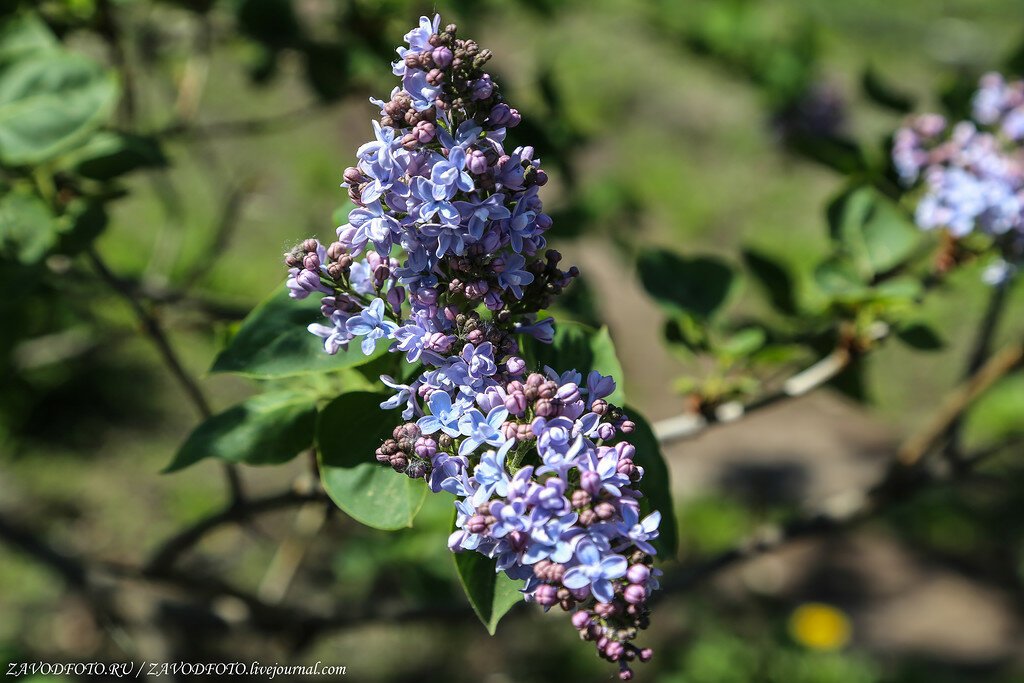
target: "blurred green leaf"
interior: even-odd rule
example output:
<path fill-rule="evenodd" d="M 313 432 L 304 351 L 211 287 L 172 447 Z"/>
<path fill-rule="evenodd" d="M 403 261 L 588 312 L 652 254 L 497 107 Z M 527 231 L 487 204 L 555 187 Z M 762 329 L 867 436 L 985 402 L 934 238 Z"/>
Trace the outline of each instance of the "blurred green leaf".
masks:
<path fill-rule="evenodd" d="M 316 420 L 315 397 L 306 392 L 285 391 L 257 395 L 206 420 L 193 431 L 164 472 L 177 471 L 206 458 L 212 457 L 231 462 L 255 465 L 284 463 L 294 457 L 298 452 L 312 444 Z"/>
<path fill-rule="evenodd" d="M 387 396 L 366 392 L 349 392 L 337 397 L 323 408 L 317 421 L 317 445 L 321 479 L 327 493 L 340 508 L 355 520 L 373 528 L 391 530 L 410 527 L 428 491 L 423 481 L 415 481 L 375 461 L 374 453 L 383 441 L 391 436 L 395 422 L 391 415 L 382 411 L 379 405 Z"/>
<path fill-rule="evenodd" d="M 321 339 L 308 332 L 307 325 L 314 322 L 326 321 L 320 313 L 319 300 L 315 297 L 299 300 L 290 299 L 284 286 L 278 288 L 249 314 L 226 348 L 219 353 L 210 372 L 229 372 L 262 379 L 283 377 L 320 372 L 326 372 L 361 365 L 385 353 L 388 343 L 384 339 L 370 357 L 362 353 L 359 343 L 352 343 L 347 351 L 341 350 L 333 356 L 324 352 Z"/>
<path fill-rule="evenodd" d="M 932 351 L 942 349 L 945 345 L 935 330 L 929 326 L 922 323 L 913 323 L 896 328 L 896 334 L 897 338 L 910 347 L 917 350 L 928 351 Z"/>
<path fill-rule="evenodd" d="M 826 294 L 840 296 L 848 296 L 855 297 L 865 295 L 870 291 L 863 282 L 855 267 L 846 259 L 839 257 L 834 257 L 818 265 L 814 272 L 815 282 Z"/>
<path fill-rule="evenodd" d="M 763 329 L 755 327 L 750 327 L 737 331 L 718 346 L 718 351 L 733 358 L 743 358 L 749 356 L 763 347 L 766 341 L 766 335 Z"/>
<path fill-rule="evenodd" d="M 607 399 L 610 403 L 621 405 L 626 401 L 622 383 L 623 373 L 607 326 L 596 330 L 583 324 L 570 321 L 561 321 L 556 324 L 554 340 L 551 344 L 545 344 L 530 338 L 524 340 L 524 357 L 530 369 L 539 370 L 547 366 L 560 373 L 570 370 L 576 370 L 582 373 L 584 381 L 591 370 L 595 370 L 604 375 L 613 377 L 616 382 L 616 390 Z"/>
<path fill-rule="evenodd" d="M 874 102 L 889 109 L 902 113 L 910 112 L 914 107 L 915 102 L 913 97 L 906 93 L 898 90 L 895 86 L 883 79 L 873 65 L 868 65 L 862 75 L 862 87 L 866 95 Z"/>
<path fill-rule="evenodd" d="M 116 102 L 119 90 L 115 75 L 84 57 L 48 50 L 0 68 L 0 162 L 9 165 L 30 165 L 45 162 L 80 144 L 106 120 Z"/>
<path fill-rule="evenodd" d="M 57 49 L 59 44 L 47 25 L 35 14 L 26 12 L 20 14 L 16 14 L 0 22 L 0 65 L 37 53 Z"/>
<path fill-rule="evenodd" d="M 784 265 L 760 252 L 750 249 L 743 249 L 742 254 L 745 264 L 750 272 L 761 284 L 767 292 L 770 302 L 777 310 L 790 315 L 797 313 L 797 305 L 794 281 L 789 271 Z"/>
<path fill-rule="evenodd" d="M 72 166 L 80 174 L 88 178 L 101 181 L 108 180 L 142 168 L 162 167 L 167 165 L 167 159 L 157 138 L 112 131 L 100 131 L 91 137 L 84 145 L 65 156 L 63 162 L 68 166 Z"/>
<path fill-rule="evenodd" d="M 0 198 L 0 253 L 14 258 L 24 264 L 33 264 L 41 260 L 55 243 L 57 239 L 59 224 L 47 204 L 35 194 L 21 190 L 13 190 Z"/>
<path fill-rule="evenodd" d="M 524 582 L 510 579 L 504 572 L 496 572 L 496 561 L 473 551 L 466 551 L 453 554 L 458 578 L 473 609 L 490 634 L 494 635 L 500 619 L 515 605 L 524 601 L 523 595 L 520 591 Z"/>
<path fill-rule="evenodd" d="M 872 187 L 863 186 L 847 190 L 829 204 L 827 212 L 831 235 L 839 244 L 863 277 L 869 279 L 887 272 L 902 264 L 911 256 L 921 239 L 920 232 L 894 203 Z"/>
<path fill-rule="evenodd" d="M 709 319 L 720 312 L 736 286 L 736 279 L 730 266 L 714 257 L 702 257 L 686 258 L 662 249 L 646 249 L 639 255 L 638 268 L 641 282 L 649 294 L 670 314 L 681 313 Z"/>
<path fill-rule="evenodd" d="M 645 495 L 640 500 L 641 515 L 645 516 L 656 510 L 661 513 L 661 521 L 659 537 L 652 543 L 658 550 L 662 560 L 674 559 L 678 551 L 678 534 L 672 499 L 670 474 L 652 427 L 636 409 L 626 406 L 624 411 L 636 425 L 636 429 L 624 439 L 629 441 L 636 449 L 634 462 L 646 470 L 640 486 Z"/>

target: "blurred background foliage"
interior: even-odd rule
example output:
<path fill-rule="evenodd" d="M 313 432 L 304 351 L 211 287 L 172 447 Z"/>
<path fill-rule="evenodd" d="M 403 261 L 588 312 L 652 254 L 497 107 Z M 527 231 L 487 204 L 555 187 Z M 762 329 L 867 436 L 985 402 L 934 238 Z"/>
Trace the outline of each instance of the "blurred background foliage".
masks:
<path fill-rule="evenodd" d="M 909 110 L 962 111 L 980 72 L 1024 72 L 1024 9 L 1017 0 L 880 2 L 604 0 L 455 0 L 433 4 L 406 0 L 44 0 L 3 5 L 0 41 L 0 509 L 57 546 L 117 563 L 148 556 L 162 536 L 221 507 L 224 493 L 213 463 L 158 477 L 201 416 L 145 332 L 147 319 L 159 323 L 216 411 L 253 395 L 256 382 L 204 372 L 247 312 L 283 281 L 281 254 L 301 236 L 331 236 L 343 198 L 341 172 L 369 131 L 369 96 L 389 93 L 392 50 L 418 15 L 436 10 L 496 53 L 492 73 L 525 117 L 514 138 L 537 149 L 553 181 L 545 188 L 558 246 L 584 273 L 561 314 L 612 328 L 632 403 L 654 420 L 756 394 L 783 368 L 801 368 L 836 344 L 835 318 L 892 324 L 902 338 L 840 376 L 834 386 L 867 406 L 836 415 L 810 406 L 796 424 L 789 413 L 748 427 L 819 445 L 818 431 L 879 438 L 864 449 L 889 448 L 924 424 L 941 394 L 959 381 L 988 295 L 980 261 L 966 264 L 920 305 L 915 292 L 879 293 L 891 265 L 843 251 L 844 212 L 861 200 L 897 215 L 885 140 Z M 1024 599 L 1024 485 L 1010 452 L 967 481 L 930 490 L 860 529 L 775 563 L 761 563 L 702 590 L 661 601 L 648 637 L 659 653 L 640 678 L 687 682 L 1024 681 L 1021 628 Z M 449 523 L 448 500 L 431 497 L 413 528 L 385 536 L 336 513 L 310 523 L 308 510 L 274 513 L 255 525 L 211 535 L 188 559 L 189 566 L 253 587 L 265 600 L 348 606 L 367 618 L 316 640 L 231 629 L 238 605 L 218 605 L 218 623 L 194 623 L 175 599 L 137 585 L 124 595 L 135 623 L 104 624 L 33 560 L 13 551 L 0 553 L 0 659 L 118 660 L 162 629 L 164 658 L 345 663 L 359 680 L 590 680 L 608 673 L 560 619 L 515 610 L 493 639 L 451 608 L 463 604 L 442 539 Z M 847 476 L 838 455 L 820 451 L 812 465 L 770 451 L 733 471 L 713 460 L 733 429 L 703 451 L 684 444 L 665 452 L 675 473 L 681 561 L 694 562 L 729 548 L 757 528 L 801 509 L 818 479 Z M 998 383 L 967 415 L 965 440 L 973 448 L 1022 436 L 1024 380 L 1019 371 Z M 365 376 L 352 371 L 261 384 L 322 392 L 369 388 Z M 308 468 L 302 457 L 283 468 L 247 468 L 246 487 L 269 490 Z M 1020 338 L 1024 320 L 1020 281 L 1010 292 L 998 339 Z M 900 604 L 904 586 L 939 580 L 940 600 Z M 408 605 L 435 610 L 440 624 L 387 616 Z M 977 635 L 957 650 L 947 640 L 973 627 Z M 756 451 L 757 431 L 740 446 Z M 297 551 L 302 565 L 283 573 Z"/>

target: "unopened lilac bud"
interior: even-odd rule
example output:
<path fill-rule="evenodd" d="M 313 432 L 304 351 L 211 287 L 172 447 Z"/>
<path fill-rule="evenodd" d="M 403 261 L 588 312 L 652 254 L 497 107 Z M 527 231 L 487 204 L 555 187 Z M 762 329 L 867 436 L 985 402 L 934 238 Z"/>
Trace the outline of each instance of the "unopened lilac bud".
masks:
<path fill-rule="evenodd" d="M 447 450 L 451 449 L 453 444 L 453 438 L 447 434 L 442 434 L 437 437 L 438 447 L 442 449 Z"/>
<path fill-rule="evenodd" d="M 393 310 L 398 311 L 401 307 L 405 300 L 405 289 L 402 287 L 394 287 L 389 290 L 386 297 L 389 304 Z"/>
<path fill-rule="evenodd" d="M 606 657 L 612 661 L 616 661 L 619 660 L 624 652 L 624 646 L 619 641 L 611 641 L 605 646 L 604 651 Z"/>
<path fill-rule="evenodd" d="M 375 452 L 375 457 L 377 461 L 383 464 L 390 464 L 390 455 L 382 451 L 382 450 L 379 446 Z"/>
<path fill-rule="evenodd" d="M 607 441 L 613 438 L 616 434 L 616 429 L 611 423 L 603 422 L 597 426 L 597 434 L 599 438 Z"/>
<path fill-rule="evenodd" d="M 305 255 L 303 259 L 303 266 L 306 270 L 313 271 L 318 271 L 321 265 L 319 257 L 317 253 L 314 251 Z"/>
<path fill-rule="evenodd" d="M 389 267 L 383 263 L 374 268 L 373 272 L 374 280 L 378 285 L 378 286 L 387 280 L 390 276 L 391 272 Z"/>
<path fill-rule="evenodd" d="M 549 398 L 540 398 L 534 405 L 534 411 L 537 416 L 547 418 L 558 416 L 558 404 L 553 400 Z"/>
<path fill-rule="evenodd" d="M 598 518 L 595 512 L 591 509 L 584 509 L 579 514 L 579 518 L 578 520 L 581 525 L 585 527 L 590 526 L 596 522 Z"/>
<path fill-rule="evenodd" d="M 327 255 L 330 260 L 336 261 L 343 255 L 347 253 L 347 250 L 341 242 L 335 241 L 327 248 Z"/>
<path fill-rule="evenodd" d="M 557 591 L 554 586 L 547 584 L 539 585 L 534 593 L 535 602 L 544 607 L 549 607 L 558 602 L 557 595 Z"/>
<path fill-rule="evenodd" d="M 549 579 L 553 582 L 560 583 L 564 577 L 567 570 L 564 564 L 558 563 L 552 563 L 548 573 Z"/>
<path fill-rule="evenodd" d="M 617 462 L 616 471 L 624 476 L 631 477 L 636 469 L 634 462 L 629 459 L 624 459 Z"/>
<path fill-rule="evenodd" d="M 548 580 L 548 571 L 553 563 L 549 560 L 545 559 L 539 561 L 533 565 L 533 572 L 536 577 L 542 580 Z"/>
<path fill-rule="evenodd" d="M 430 460 L 437 454 L 437 443 L 432 437 L 426 436 L 421 436 L 415 441 L 414 451 L 417 456 L 426 460 Z"/>
<path fill-rule="evenodd" d="M 572 493 L 571 502 L 572 506 L 578 509 L 583 508 L 589 505 L 591 501 L 591 494 L 583 490 L 577 490 Z"/>
<path fill-rule="evenodd" d="M 501 431 L 506 440 L 516 439 L 518 435 L 518 423 L 511 421 L 507 421 L 502 424 Z"/>
<path fill-rule="evenodd" d="M 525 360 L 517 356 L 511 356 L 506 361 L 506 368 L 509 374 L 516 376 L 522 375 L 526 368 L 526 364 Z"/>
<path fill-rule="evenodd" d="M 426 144 L 433 140 L 436 134 L 436 127 L 432 122 L 422 121 L 416 125 L 412 132 L 417 141 L 422 144 Z"/>
<path fill-rule="evenodd" d="M 427 72 L 426 80 L 428 84 L 435 86 L 440 85 L 444 80 L 444 73 L 441 69 L 435 68 Z"/>
<path fill-rule="evenodd" d="M 538 214 L 535 220 L 535 224 L 540 230 L 545 231 L 549 229 L 552 226 L 553 222 L 552 218 L 546 214 L 542 213 Z"/>
<path fill-rule="evenodd" d="M 627 681 L 632 680 L 633 676 L 633 672 L 629 667 L 624 667 L 619 671 L 618 675 L 619 679 L 623 681 Z"/>
<path fill-rule="evenodd" d="M 607 501 L 603 501 L 594 506 L 594 511 L 598 518 L 604 521 L 611 519 L 615 514 L 615 508 L 613 504 Z"/>
<path fill-rule="evenodd" d="M 424 346 L 429 349 L 443 354 L 448 352 L 455 341 L 456 337 L 439 332 L 435 332 L 428 336 Z"/>
<path fill-rule="evenodd" d="M 418 147 L 419 143 L 418 139 L 414 134 L 410 132 L 402 136 L 401 140 L 401 144 L 403 148 L 409 151 L 413 151 Z"/>
<path fill-rule="evenodd" d="M 581 396 L 579 388 L 577 384 L 571 382 L 563 385 L 557 389 L 556 396 L 565 403 L 571 403 L 579 400 Z"/>
<path fill-rule="evenodd" d="M 590 624 L 592 617 L 587 611 L 579 611 L 574 613 L 571 619 L 573 626 L 577 629 L 582 629 Z"/>
<path fill-rule="evenodd" d="M 629 420 L 624 420 L 619 426 L 619 428 L 623 433 L 628 434 L 632 433 L 635 429 L 636 425 L 633 421 Z"/>
<path fill-rule="evenodd" d="M 503 404 L 510 414 L 517 416 L 521 416 L 525 413 L 527 406 L 527 401 L 524 393 L 520 392 L 515 392 L 506 396 Z"/>
<path fill-rule="evenodd" d="M 584 470 L 580 475 L 580 484 L 583 491 L 593 496 L 599 495 L 602 486 L 601 477 L 598 473 L 592 470 Z"/>
<path fill-rule="evenodd" d="M 628 568 L 626 576 L 627 580 L 632 584 L 645 584 L 650 576 L 650 568 L 643 564 L 633 564 Z"/>
<path fill-rule="evenodd" d="M 343 174 L 344 181 L 348 184 L 354 186 L 360 184 L 363 180 L 363 173 L 356 167 L 347 167 Z"/>
<path fill-rule="evenodd" d="M 547 380 L 538 387 L 538 397 L 548 399 L 556 397 L 558 389 L 558 385 L 554 382 L 550 380 Z"/>
<path fill-rule="evenodd" d="M 640 604 L 647 598 L 646 591 L 643 585 L 631 584 L 624 591 L 623 596 L 627 603 L 634 604 Z"/>
<path fill-rule="evenodd" d="M 639 658 L 641 662 L 646 662 L 650 661 L 653 656 L 653 650 L 650 648 L 644 648 L 639 651 Z"/>
<path fill-rule="evenodd" d="M 548 176 L 544 170 L 538 170 L 534 174 L 533 184 L 539 187 L 546 185 L 548 181 Z"/>
<path fill-rule="evenodd" d="M 466 529 L 471 533 L 476 534 L 480 534 L 485 532 L 487 528 L 486 518 L 482 515 L 477 514 L 469 518 L 466 524 Z"/>
<path fill-rule="evenodd" d="M 485 340 L 485 334 L 483 330 L 478 329 L 474 329 L 468 333 L 466 337 L 467 341 L 475 345 L 481 345 Z"/>
<path fill-rule="evenodd" d="M 604 603 L 598 602 L 594 608 L 595 613 L 602 618 L 608 618 L 615 614 L 616 609 L 613 603 Z"/>
<path fill-rule="evenodd" d="M 470 173 L 478 175 L 486 173 L 489 167 L 486 156 L 481 150 L 473 150 L 467 155 L 466 166 Z"/>
<path fill-rule="evenodd" d="M 408 465 L 408 459 L 405 453 L 400 451 L 390 456 L 390 463 L 393 469 L 399 472 L 404 472 Z"/>
<path fill-rule="evenodd" d="M 319 242 L 313 238 L 309 238 L 304 240 L 301 246 L 303 251 L 308 252 L 315 252 L 319 246 Z"/>
<path fill-rule="evenodd" d="M 440 46 L 442 47 L 436 47 L 431 53 L 431 58 L 436 66 L 441 69 L 445 69 L 452 63 L 453 55 L 451 51 L 448 47 Z"/>
<path fill-rule="evenodd" d="M 518 423 L 515 438 L 517 441 L 524 442 L 529 441 L 535 438 L 531 428 L 530 424 Z"/>

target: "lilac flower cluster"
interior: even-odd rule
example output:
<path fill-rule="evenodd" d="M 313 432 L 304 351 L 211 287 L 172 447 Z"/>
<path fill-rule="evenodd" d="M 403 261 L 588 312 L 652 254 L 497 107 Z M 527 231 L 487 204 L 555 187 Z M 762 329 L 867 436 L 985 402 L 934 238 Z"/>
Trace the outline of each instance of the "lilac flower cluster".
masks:
<path fill-rule="evenodd" d="M 601 657 L 619 663 L 622 680 L 632 677 L 629 661 L 647 661 L 652 653 L 631 643 L 648 622 L 647 598 L 658 583 L 652 565 L 661 513 L 641 514 L 643 468 L 634 463 L 635 448 L 620 438 L 636 427 L 620 409 L 605 400 L 615 391 L 615 381 L 596 372 L 529 372 L 518 339 L 528 336 L 549 344 L 555 332 L 552 318 L 537 319 L 579 272 L 559 269 L 560 253 L 546 249 L 545 233 L 551 225 L 537 192 L 548 180 L 532 147 L 507 148 L 506 131 L 520 123 L 520 114 L 503 100 L 499 86 L 483 69 L 491 54 L 434 16 L 407 33 L 392 70 L 402 81 L 387 101 L 373 100 L 381 115 L 373 124 L 374 139 L 358 148 L 356 165 L 345 170 L 343 183 L 354 205 L 330 246 L 309 238 L 284 256 L 290 269 L 287 285 L 294 299 L 318 294 L 325 321 L 308 326 L 332 354 L 356 341 L 366 356 L 385 346 L 418 369 L 406 382 L 384 375 L 380 380 L 395 392 L 381 407 L 401 410 L 404 421 L 376 451 L 377 460 L 412 478 L 424 479 L 432 491 L 456 495 L 457 528 L 448 541 L 453 552 L 478 552 L 496 560 L 496 570 L 523 582 L 526 600 L 573 612 L 572 621 L 584 639 L 594 642 Z"/>
<path fill-rule="evenodd" d="M 950 124 L 942 115 L 926 114 L 914 117 L 895 134 L 892 153 L 893 162 L 902 182 L 908 186 L 923 185 L 923 194 L 917 204 L 915 220 L 922 229 L 944 228 L 956 239 L 977 231 L 988 235 L 1000 246 L 1003 259 L 986 274 L 991 281 L 1009 275 L 1024 253 L 1024 81 L 1006 82 L 1000 74 L 991 73 L 983 77 L 973 100 L 972 119 Z"/>

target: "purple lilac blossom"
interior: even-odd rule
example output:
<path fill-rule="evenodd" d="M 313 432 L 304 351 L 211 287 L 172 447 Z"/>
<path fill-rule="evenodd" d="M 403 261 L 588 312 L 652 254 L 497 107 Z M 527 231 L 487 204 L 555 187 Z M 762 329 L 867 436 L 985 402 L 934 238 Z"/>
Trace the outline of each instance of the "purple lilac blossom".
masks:
<path fill-rule="evenodd" d="M 335 353 L 360 337 L 362 353 L 370 355 L 384 339 L 403 365 L 380 379 L 394 393 L 380 404 L 383 410 L 401 409 L 404 420 L 374 453 L 377 460 L 412 478 L 424 478 L 431 491 L 455 494 L 456 528 L 447 541 L 452 552 L 479 552 L 494 561 L 496 570 L 522 582 L 525 600 L 573 612 L 573 624 L 584 638 L 595 642 L 599 655 L 619 664 L 623 680 L 633 675 L 627 662 L 648 660 L 651 652 L 632 645 L 633 634 L 647 625 L 646 597 L 656 585 L 653 561 L 660 517 L 656 511 L 639 519 L 641 468 L 632 462 L 636 450 L 624 442 L 604 445 L 632 431 L 633 423 L 605 398 L 615 392 L 615 380 L 592 371 L 585 380 L 578 370 L 530 372 L 519 340 L 525 336 L 544 344 L 554 339 L 554 319 L 537 317 L 578 274 L 578 269 L 560 270 L 558 251 L 543 251 L 551 222 L 538 193 L 548 180 L 533 147 L 525 145 L 506 151 L 506 134 L 522 120 L 518 111 L 504 102 L 499 85 L 482 69 L 491 54 L 435 18 L 423 17 L 408 34 L 391 71 L 401 80 L 386 100 L 370 99 L 380 112 L 373 124 L 374 138 L 357 149 L 355 165 L 344 170 L 344 187 L 353 206 L 328 247 L 310 238 L 286 255 L 289 294 L 298 300 L 318 292 L 326 321 L 309 325 L 309 331 L 323 339 L 326 353 Z"/>

